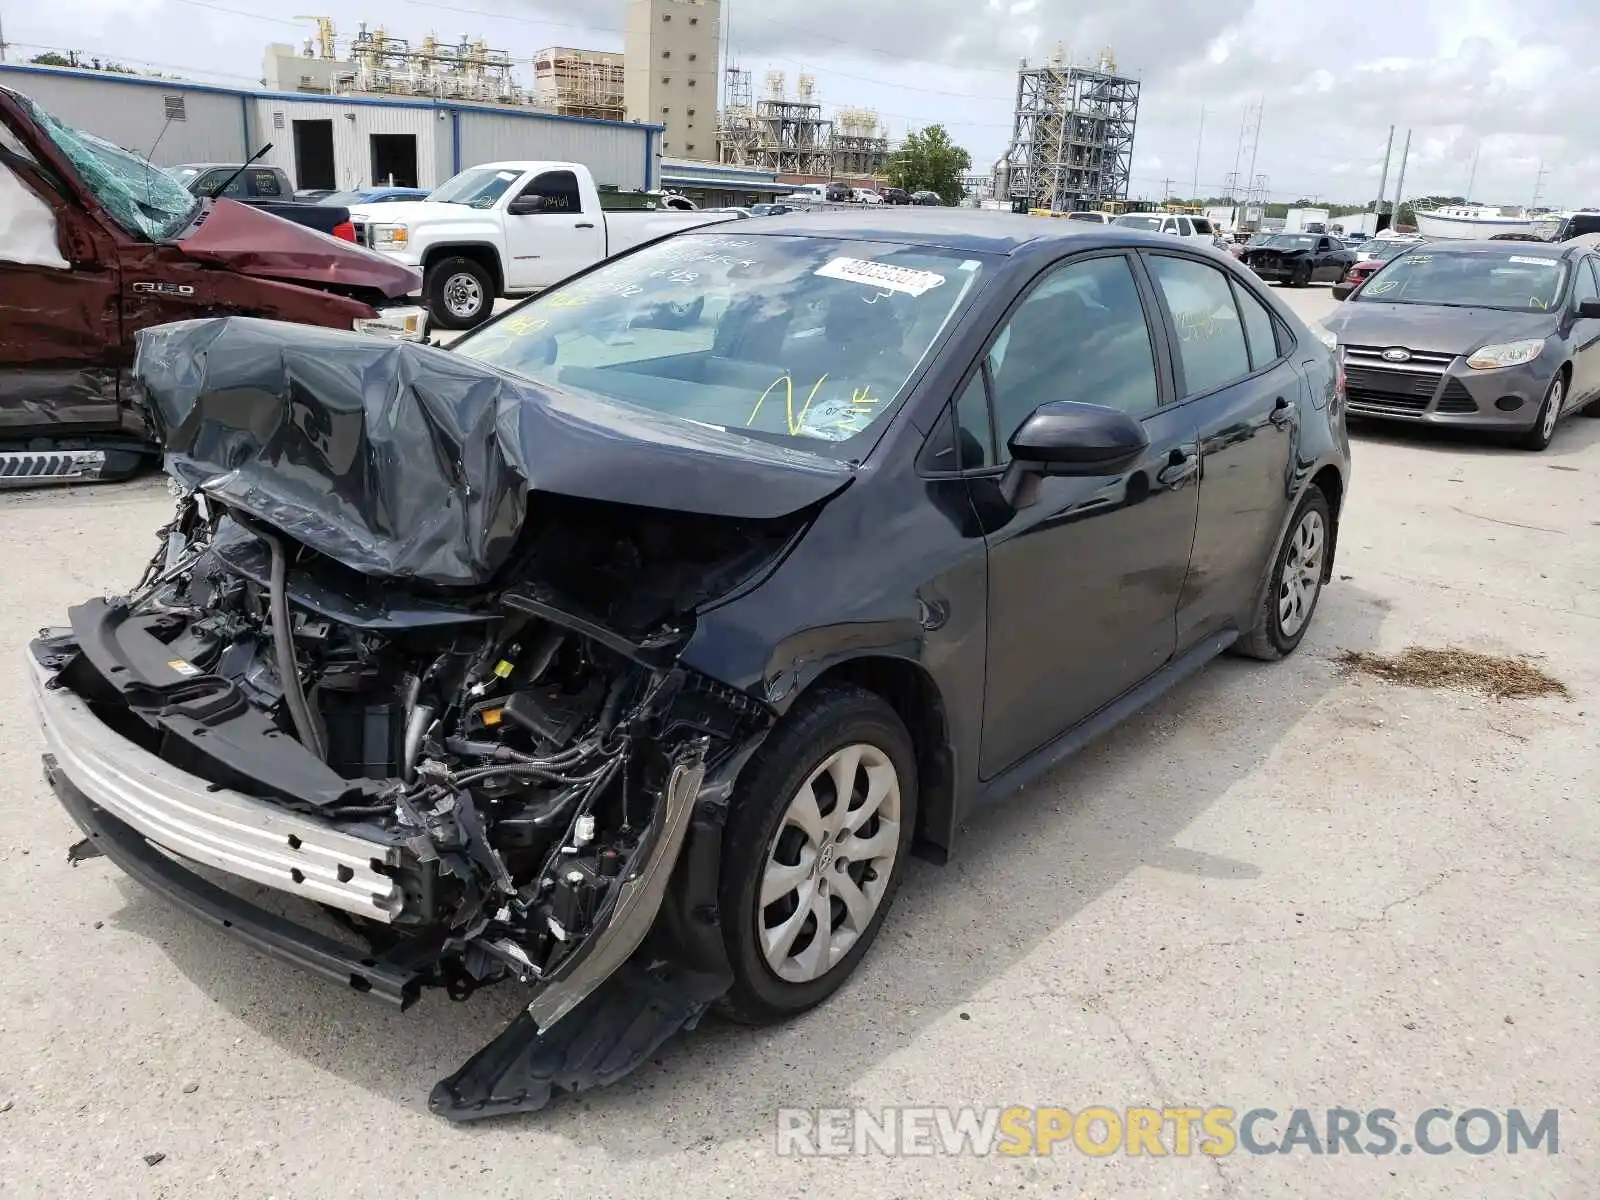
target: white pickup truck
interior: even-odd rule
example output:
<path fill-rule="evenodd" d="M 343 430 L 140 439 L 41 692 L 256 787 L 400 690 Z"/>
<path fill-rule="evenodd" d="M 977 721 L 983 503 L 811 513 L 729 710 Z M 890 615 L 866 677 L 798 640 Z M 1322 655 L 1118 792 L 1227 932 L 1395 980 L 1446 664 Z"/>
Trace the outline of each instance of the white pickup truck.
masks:
<path fill-rule="evenodd" d="M 586 166 L 571 162 L 515 161 L 477 165 L 456 175 L 423 200 L 351 208 L 358 243 L 423 271 L 423 295 L 435 326 L 455 330 L 471 328 L 489 317 L 495 298 L 540 290 L 633 246 L 692 227 L 732 219 L 733 214 L 639 207 L 646 202 L 636 195 L 600 191 Z"/>

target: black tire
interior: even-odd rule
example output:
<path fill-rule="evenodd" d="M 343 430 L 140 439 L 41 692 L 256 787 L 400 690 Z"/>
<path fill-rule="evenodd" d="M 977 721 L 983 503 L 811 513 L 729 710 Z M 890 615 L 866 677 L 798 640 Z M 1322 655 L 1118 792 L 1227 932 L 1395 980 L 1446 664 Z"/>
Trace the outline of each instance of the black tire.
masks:
<path fill-rule="evenodd" d="M 1295 510 L 1273 564 L 1272 573 L 1264 592 L 1252 628 L 1234 644 L 1233 651 L 1239 655 L 1263 661 L 1277 661 L 1294 652 L 1310 627 L 1329 568 L 1329 556 L 1333 550 L 1334 525 L 1329 502 L 1319 487 L 1312 486 Z M 1301 622 L 1292 633 L 1286 632 L 1280 612 L 1280 605 L 1291 557 L 1296 551 L 1296 535 L 1310 512 L 1320 515 L 1323 531 L 1322 556 L 1317 587 Z"/>
<path fill-rule="evenodd" d="M 1558 408 L 1565 401 L 1567 377 L 1565 370 L 1557 373 L 1546 393 L 1530 429 L 1516 438 L 1514 444 L 1519 448 L 1533 452 L 1540 452 L 1547 448 L 1553 439 L 1554 431 L 1561 417 L 1558 411 L 1553 421 L 1549 419 L 1551 408 Z"/>
<path fill-rule="evenodd" d="M 496 291 L 492 275 L 481 263 L 461 255 L 439 260 L 428 269 L 424 285 L 424 293 L 433 325 L 446 330 L 464 330 L 476 327 L 492 314 Z M 470 287 L 475 287 L 479 303 L 469 311 L 462 304 L 463 299 L 471 295 Z"/>
<path fill-rule="evenodd" d="M 1305 288 L 1310 285 L 1312 272 L 1308 265 L 1303 264 L 1295 268 L 1290 283 L 1290 287 Z"/>
<path fill-rule="evenodd" d="M 773 732 L 744 771 L 735 794 L 725 836 L 719 894 L 722 933 L 734 977 L 731 991 L 717 1003 L 722 1014 L 742 1023 L 763 1024 L 786 1019 L 820 1004 L 843 984 L 873 942 L 904 875 L 916 820 L 917 798 L 916 756 L 909 733 L 895 710 L 879 696 L 858 686 L 829 684 L 802 699 Z M 782 980 L 769 965 L 759 943 L 760 889 L 769 854 L 789 806 L 813 772 L 835 752 L 858 742 L 878 748 L 894 767 L 900 784 L 900 832 L 889 880 L 875 913 L 850 950 L 820 977 L 799 983 Z"/>

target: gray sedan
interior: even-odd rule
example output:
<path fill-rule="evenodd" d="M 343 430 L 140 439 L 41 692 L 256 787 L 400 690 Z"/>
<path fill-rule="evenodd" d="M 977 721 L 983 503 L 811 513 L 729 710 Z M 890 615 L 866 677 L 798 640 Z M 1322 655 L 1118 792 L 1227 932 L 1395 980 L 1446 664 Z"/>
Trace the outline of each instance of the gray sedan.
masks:
<path fill-rule="evenodd" d="M 1393 259 L 1356 291 L 1325 324 L 1342 345 L 1349 415 L 1444 425 L 1481 427 L 1511 434 L 1522 447 L 1540 451 L 1548 445 L 1561 418 L 1574 411 L 1600 417 L 1600 264 L 1589 247 L 1501 242 L 1434 242 Z"/>

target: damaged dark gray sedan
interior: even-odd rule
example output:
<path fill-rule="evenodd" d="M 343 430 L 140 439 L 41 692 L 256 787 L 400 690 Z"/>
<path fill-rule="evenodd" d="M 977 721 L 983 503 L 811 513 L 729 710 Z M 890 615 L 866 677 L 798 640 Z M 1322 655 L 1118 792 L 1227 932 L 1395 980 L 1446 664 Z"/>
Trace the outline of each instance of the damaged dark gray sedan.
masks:
<path fill-rule="evenodd" d="M 1296 649 L 1330 573 L 1348 473 L 1342 390 L 1325 342 L 1231 262 L 1137 231 L 974 212 L 912 220 L 892 208 L 857 217 L 797 216 L 678 236 L 600 265 L 474 332 L 452 351 L 241 318 L 186 322 L 142 333 L 135 372 L 180 500 L 143 579 L 124 596 L 86 601 L 29 647 L 50 782 L 85 835 L 73 859 L 103 856 L 207 921 L 332 980 L 402 1006 L 433 986 L 458 999 L 497 981 L 528 989 L 527 1012 L 432 1092 L 432 1108 L 454 1121 L 542 1107 L 553 1094 L 615 1080 L 712 1005 L 741 1021 L 771 1021 L 814 1007 L 842 984 L 873 941 L 913 852 L 942 860 L 973 809 L 1002 798 L 1229 647 L 1268 660 Z M 297 898 L 274 908 L 217 883 L 220 874 Z M 331 915 L 348 937 L 313 928 Z"/>

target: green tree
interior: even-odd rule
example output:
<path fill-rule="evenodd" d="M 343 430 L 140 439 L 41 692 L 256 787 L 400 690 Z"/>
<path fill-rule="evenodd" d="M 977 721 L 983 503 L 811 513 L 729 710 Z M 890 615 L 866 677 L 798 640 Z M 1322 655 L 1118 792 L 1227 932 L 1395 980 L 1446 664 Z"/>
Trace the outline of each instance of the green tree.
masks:
<path fill-rule="evenodd" d="M 952 143 L 943 125 L 933 124 L 920 131 L 910 133 L 894 156 L 888 172 L 889 184 L 908 191 L 929 190 L 936 192 L 948 204 L 956 203 L 966 194 L 960 182 L 961 174 L 971 169 L 971 158 L 967 150 Z"/>

